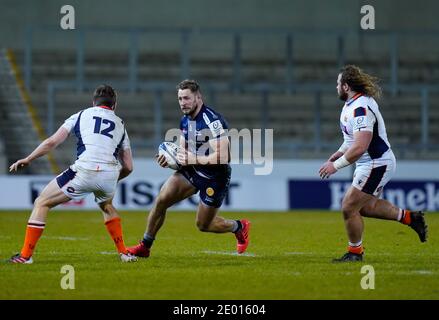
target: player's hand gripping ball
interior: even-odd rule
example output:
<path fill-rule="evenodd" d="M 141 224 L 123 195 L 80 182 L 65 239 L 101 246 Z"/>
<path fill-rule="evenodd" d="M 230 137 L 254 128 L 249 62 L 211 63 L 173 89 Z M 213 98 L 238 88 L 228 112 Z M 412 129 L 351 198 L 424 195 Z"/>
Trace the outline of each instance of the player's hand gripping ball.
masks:
<path fill-rule="evenodd" d="M 165 141 L 167 142 L 160 143 L 158 150 L 159 155 L 164 155 L 166 159 L 168 166 L 168 168 L 175 170 L 181 169 L 181 165 L 178 163 L 177 158 L 177 154 L 179 151 L 180 147 L 174 143 Z"/>

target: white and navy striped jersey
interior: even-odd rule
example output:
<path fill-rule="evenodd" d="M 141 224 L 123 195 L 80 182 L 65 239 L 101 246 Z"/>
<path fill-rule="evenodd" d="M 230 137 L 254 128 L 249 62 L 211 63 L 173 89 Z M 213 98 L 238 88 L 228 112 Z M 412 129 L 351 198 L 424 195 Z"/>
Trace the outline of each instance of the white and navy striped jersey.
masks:
<path fill-rule="evenodd" d="M 340 120 L 340 124 L 344 139 L 344 146 L 349 147 L 354 143 L 354 132 L 359 131 L 369 131 L 373 133 L 373 137 L 367 150 L 357 161 L 357 163 L 363 163 L 381 160 L 392 160 L 394 157 L 390 144 L 388 140 L 384 121 L 377 104 L 374 98 L 358 94 L 357 94 L 346 102 L 341 113 Z"/>
<path fill-rule="evenodd" d="M 70 133 L 74 133 L 77 139 L 77 159 L 75 164 L 85 169 L 103 171 L 116 170 L 120 170 L 121 165 L 118 159 L 118 154 L 120 149 L 126 149 L 130 148 L 130 142 L 122 119 L 117 116 L 109 107 L 100 106 L 98 107 L 91 107 L 83 110 L 73 115 L 66 120 L 62 126 L 67 129 Z"/>

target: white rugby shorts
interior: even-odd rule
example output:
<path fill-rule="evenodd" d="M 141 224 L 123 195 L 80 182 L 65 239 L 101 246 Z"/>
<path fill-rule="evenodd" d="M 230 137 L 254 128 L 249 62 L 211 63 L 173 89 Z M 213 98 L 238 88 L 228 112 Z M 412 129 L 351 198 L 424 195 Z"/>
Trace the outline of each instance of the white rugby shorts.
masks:
<path fill-rule="evenodd" d="M 392 159 L 384 160 L 377 160 L 364 163 L 357 163 L 356 168 L 354 172 L 352 185 L 359 190 L 371 195 L 378 197 L 380 197 L 382 194 L 384 186 L 388 183 L 393 176 L 396 169 L 396 161 L 393 155 Z"/>
<path fill-rule="evenodd" d="M 87 196 L 88 194 L 93 193 L 98 204 L 114 197 L 115 192 L 119 175 L 119 171 L 97 171 L 84 169 L 75 165 L 73 165 L 56 177 L 58 185 L 67 197 L 76 200 L 80 200 Z"/>

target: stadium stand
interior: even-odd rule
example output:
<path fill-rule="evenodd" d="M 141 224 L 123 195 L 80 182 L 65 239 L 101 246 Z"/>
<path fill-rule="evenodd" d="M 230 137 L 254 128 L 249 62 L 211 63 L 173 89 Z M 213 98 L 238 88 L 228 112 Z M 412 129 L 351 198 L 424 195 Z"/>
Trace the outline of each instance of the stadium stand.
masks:
<path fill-rule="evenodd" d="M 349 6 L 349 12 L 359 12 L 359 2 L 339 1 L 318 4 L 326 8 L 313 15 L 304 14 L 314 7 L 313 3 L 282 1 L 283 10 L 256 5 L 249 13 L 245 3 L 236 4 L 227 21 L 210 19 L 217 16 L 208 11 L 219 4 L 209 4 L 207 12 L 188 10 L 195 14 L 197 23 L 185 24 L 188 16 L 179 16 L 167 20 L 167 24 L 153 20 L 159 15 L 147 10 L 147 6 L 139 8 L 138 14 L 122 17 L 118 23 L 96 22 L 92 11 L 100 8 L 99 1 L 88 8 L 77 6 L 78 14 L 82 19 L 77 30 L 65 31 L 56 26 L 39 23 L 39 11 L 32 12 L 31 24 L 20 31 L 20 37 L 13 37 L 11 31 L 9 43 L 15 43 L 14 51 L 30 96 L 46 135 L 52 133 L 69 115 L 90 104 L 90 92 L 98 84 L 104 82 L 112 84 L 119 92 L 119 113 L 126 121 L 132 142 L 135 156 L 151 157 L 167 129 L 178 126 L 180 115 L 174 89 L 175 84 L 188 76 L 200 82 L 207 102 L 223 113 L 233 128 L 274 128 L 274 158 L 324 158 L 341 143 L 341 135 L 337 126 L 341 102 L 337 98 L 335 90 L 337 73 L 340 66 L 347 63 L 357 64 L 370 73 L 382 79 L 384 93 L 380 106 L 388 127 L 389 138 L 398 159 L 439 159 L 439 78 L 439 68 L 436 24 L 430 24 L 427 18 L 416 22 L 418 29 L 414 30 L 409 18 L 412 11 L 409 1 L 401 0 L 398 4 L 399 19 L 389 19 L 395 8 L 380 1 L 375 3 L 379 28 L 373 31 L 359 31 L 357 18 L 345 19 L 342 10 L 332 10 L 338 6 Z M 73 138 L 54 155 L 61 169 L 75 158 Z M 196 1 L 187 1 L 187 7 L 192 8 L 207 6 Z M 167 13 L 169 7 L 157 3 L 156 12 Z M 420 8 L 424 17 L 432 14 Z M 122 4 L 116 4 L 120 12 L 124 12 Z M 437 6 L 434 1 L 429 1 L 430 6 Z"/>
<path fill-rule="evenodd" d="M 3 138 L 3 142 L 5 151 L 4 154 L 7 163 L 12 163 L 30 153 L 40 141 L 43 137 L 42 131 L 39 132 L 36 111 L 34 111 L 29 99 L 24 90 L 22 81 L 20 81 L 17 69 L 11 52 L 7 50 L 0 50 L 0 111 L 2 115 L 0 118 L 0 131 Z M 42 173 L 51 172 L 50 163 L 47 157 L 36 160 L 32 170 L 26 169 L 25 172 Z"/>
<path fill-rule="evenodd" d="M 337 72 L 336 61 L 320 62 L 318 66 L 311 59 L 296 60 L 296 83 L 312 85 L 322 84 L 322 92 L 317 89 L 286 92 L 282 85 L 284 69 L 283 61 L 249 60 L 243 59 L 241 68 L 243 89 L 239 92 L 233 91 L 234 65 L 233 59 L 214 60 L 206 59 L 191 60 L 191 76 L 204 84 L 206 99 L 226 116 L 233 128 L 273 128 L 275 136 L 275 158 L 323 158 L 340 143 L 341 137 L 337 125 L 341 102 L 336 97 L 334 76 Z M 133 92 L 128 88 L 120 89 L 119 112 L 126 121 L 134 148 L 135 155 L 148 157 L 154 154 L 156 145 L 167 130 L 178 126 L 180 116 L 173 86 L 180 78 L 180 62 L 177 52 L 160 56 L 149 55 L 145 53 L 139 56 L 137 75 L 140 83 L 166 83 L 165 89 L 159 91 L 138 89 Z M 422 85 L 436 81 L 436 69 L 423 59 L 401 64 L 398 81 L 402 84 L 413 84 L 412 90 L 399 92 L 395 95 L 386 89 L 380 104 L 387 123 L 389 136 L 398 157 L 405 159 L 436 159 L 439 153 L 437 148 L 423 148 L 423 144 L 438 144 L 439 136 L 437 126 L 433 125 L 438 119 L 438 107 L 439 97 L 434 91 L 428 94 L 428 120 L 423 119 Z M 32 99 L 38 110 L 42 123 L 48 123 L 48 82 L 56 80 L 76 80 L 76 52 L 64 52 L 61 56 L 55 52 L 40 52 L 33 55 Z M 83 74 L 89 83 L 97 83 L 107 78 L 112 83 L 125 83 L 129 72 L 128 54 L 95 52 L 86 55 Z M 56 129 L 67 116 L 90 104 L 90 96 L 87 90 L 79 92 L 74 86 L 69 89 L 58 89 L 54 95 L 54 117 L 52 130 Z M 360 64 L 363 68 L 381 77 L 384 84 L 389 82 L 389 63 L 371 60 Z M 57 161 L 63 165 L 75 158 L 73 140 L 63 148 L 67 151 L 58 153 Z M 225 90 L 210 90 L 207 84 L 223 86 Z M 422 127 L 427 123 L 429 129 L 427 137 L 423 132 Z M 156 106 L 157 91 L 160 97 L 160 107 Z M 157 117 L 158 111 L 162 118 L 161 122 Z M 264 89 L 264 84 L 272 85 Z"/>

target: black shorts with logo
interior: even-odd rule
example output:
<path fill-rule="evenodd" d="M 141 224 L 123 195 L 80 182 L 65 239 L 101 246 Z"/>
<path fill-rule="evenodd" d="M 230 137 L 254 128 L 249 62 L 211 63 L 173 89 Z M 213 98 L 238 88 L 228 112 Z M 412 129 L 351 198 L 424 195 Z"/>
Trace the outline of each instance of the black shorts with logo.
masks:
<path fill-rule="evenodd" d="M 223 201 L 227 194 L 229 187 L 231 176 L 231 167 L 228 165 L 218 165 L 216 166 L 209 166 L 209 170 L 201 169 L 197 166 L 187 166 L 183 167 L 177 171 L 183 175 L 200 193 L 199 193 L 201 201 L 208 206 L 217 208 L 221 207 Z"/>

